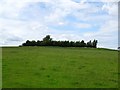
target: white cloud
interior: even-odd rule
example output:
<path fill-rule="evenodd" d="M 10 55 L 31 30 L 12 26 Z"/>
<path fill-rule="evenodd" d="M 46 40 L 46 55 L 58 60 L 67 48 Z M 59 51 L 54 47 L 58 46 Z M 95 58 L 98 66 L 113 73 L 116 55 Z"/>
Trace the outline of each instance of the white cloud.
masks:
<path fill-rule="evenodd" d="M 97 2 L 106 2 L 101 5 L 102 6 L 97 6 L 93 4 L 85 2 L 96 2 L 96 0 L 81 0 L 80 2 L 76 2 L 72 0 L 1 0 L 0 3 L 0 34 L 0 39 L 4 45 L 7 44 L 13 45 L 17 45 L 24 41 L 28 39 L 32 40 L 33 39 L 41 39 L 47 34 L 51 34 L 54 39 L 59 40 L 79 40 L 83 39 L 87 40 L 94 39 L 101 39 L 100 44 L 101 46 L 112 47 L 111 43 L 107 44 L 110 40 L 112 40 L 116 39 L 117 25 L 117 18 L 118 14 L 117 9 L 117 3 L 113 3 L 111 2 L 116 2 L 119 0 L 108 0 L 100 0 Z M 75 26 L 78 28 L 91 28 L 95 25 L 93 24 L 99 25 L 99 30 L 97 31 L 91 32 L 93 31 L 87 31 L 91 33 L 81 33 L 77 31 L 79 30 L 72 30 L 74 31 L 66 30 L 62 31 L 50 27 L 48 27 L 53 25 L 55 26 L 59 26 L 70 25 L 69 27 Z M 84 23 L 80 22 L 71 21 L 67 21 L 65 18 L 69 15 L 71 15 L 74 17 L 79 21 L 84 21 Z M 40 5 L 39 7 L 40 2 L 44 2 L 44 9 L 40 9 Z M 103 11 L 109 14 L 96 14 L 102 12 Z M 73 22 L 73 25 L 69 24 Z M 87 22 L 91 22 L 90 24 Z M 113 45 L 115 48 L 116 46 Z"/>
<path fill-rule="evenodd" d="M 91 28 L 92 27 L 91 24 L 88 24 L 84 23 L 86 24 L 82 23 L 75 23 L 75 25 L 74 23 L 75 27 L 80 28 Z"/>
<path fill-rule="evenodd" d="M 84 36 L 90 38 L 94 39 L 98 39 L 99 41 L 99 47 L 103 46 L 104 47 L 117 49 L 118 45 L 118 22 L 114 20 L 111 21 L 111 20 L 107 22 L 102 26 L 101 26 L 100 30 L 97 32 L 95 32 L 85 33 Z"/>
<path fill-rule="evenodd" d="M 1 0 L 0 2 L 0 6 L 3 8 L 0 8 L 0 15 L 5 17 L 12 18 L 18 18 L 20 13 L 28 6 L 34 3 L 43 2 L 47 2 L 45 3 L 49 2 L 50 4 L 51 0 L 19 0 L 21 1 L 17 0 Z"/>
<path fill-rule="evenodd" d="M 103 2 L 109 2 L 107 3 L 114 2 L 119 2 L 120 0 L 99 0 Z"/>
<path fill-rule="evenodd" d="M 120 0 L 83 0 L 81 1 L 88 2 L 105 2 L 103 3 L 109 2 L 107 3 L 112 2 L 116 2 L 120 1 Z"/>
<path fill-rule="evenodd" d="M 107 3 L 103 5 L 102 9 L 107 11 L 109 15 L 118 15 L 118 3 Z"/>

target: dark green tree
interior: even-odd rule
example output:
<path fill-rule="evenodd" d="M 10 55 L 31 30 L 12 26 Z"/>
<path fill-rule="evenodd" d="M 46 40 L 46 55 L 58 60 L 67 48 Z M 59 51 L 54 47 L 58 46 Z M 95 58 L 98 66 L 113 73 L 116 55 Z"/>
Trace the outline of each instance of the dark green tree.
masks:
<path fill-rule="evenodd" d="M 48 46 L 50 46 L 52 42 L 52 37 L 51 39 L 50 35 L 47 35 L 47 36 L 43 38 L 43 45 Z"/>
<path fill-rule="evenodd" d="M 80 43 L 80 41 L 53 41 L 51 37 L 49 36 L 51 35 L 46 35 L 48 36 L 44 37 L 42 41 L 37 40 L 39 41 L 36 42 L 35 40 L 29 41 L 28 39 L 24 44 L 23 42 L 22 46 L 54 46 L 67 47 L 84 47 L 97 48 L 97 44 L 99 42 L 97 40 L 93 40 L 93 42 L 90 40 L 89 42 L 85 43 L 83 39 Z"/>
<path fill-rule="evenodd" d="M 93 48 L 97 48 L 97 44 L 98 42 L 99 41 L 95 40 L 92 42 Z"/>
<path fill-rule="evenodd" d="M 86 47 L 86 44 L 83 39 L 81 42 L 81 46 L 80 44 L 81 47 Z"/>
<path fill-rule="evenodd" d="M 37 40 L 36 45 L 38 46 L 42 46 L 42 41 Z"/>
<path fill-rule="evenodd" d="M 88 41 L 86 46 L 88 47 L 92 47 L 92 43 L 90 39 L 89 43 Z"/>
<path fill-rule="evenodd" d="M 27 46 L 31 46 L 31 43 L 28 39 L 24 45 Z"/>

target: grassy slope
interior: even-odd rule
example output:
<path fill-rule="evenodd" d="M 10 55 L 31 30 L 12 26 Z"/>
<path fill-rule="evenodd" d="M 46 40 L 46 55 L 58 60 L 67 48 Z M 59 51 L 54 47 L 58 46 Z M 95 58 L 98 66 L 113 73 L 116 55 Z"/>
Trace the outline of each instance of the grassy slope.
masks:
<path fill-rule="evenodd" d="M 113 88 L 117 87 L 118 75 L 118 53 L 117 51 L 113 51 L 100 49 L 77 48 L 70 48 L 50 47 L 20 47 L 18 48 L 3 48 L 3 87 L 10 87 L 14 88 L 18 87 L 25 88 L 37 88 L 41 87 L 43 88 L 52 87 L 61 88 L 59 87 L 68 88 L 78 88 L 76 87 L 85 88 Z"/>
<path fill-rule="evenodd" d="M 2 70 L 2 48 L 0 46 L 0 90 L 2 87 L 2 72 L 1 74 Z"/>

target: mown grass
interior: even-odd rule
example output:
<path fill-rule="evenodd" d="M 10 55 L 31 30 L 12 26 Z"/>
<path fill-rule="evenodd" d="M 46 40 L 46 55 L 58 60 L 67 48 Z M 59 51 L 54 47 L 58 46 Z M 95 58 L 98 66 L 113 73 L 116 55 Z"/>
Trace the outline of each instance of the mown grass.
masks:
<path fill-rule="evenodd" d="M 101 49 L 81 48 L 72 48 L 52 47 L 15 47 L 13 48 L 3 48 L 3 56 L 2 60 L 3 70 L 3 88 L 114 88 L 118 87 L 118 53 L 117 51 L 113 51 Z"/>

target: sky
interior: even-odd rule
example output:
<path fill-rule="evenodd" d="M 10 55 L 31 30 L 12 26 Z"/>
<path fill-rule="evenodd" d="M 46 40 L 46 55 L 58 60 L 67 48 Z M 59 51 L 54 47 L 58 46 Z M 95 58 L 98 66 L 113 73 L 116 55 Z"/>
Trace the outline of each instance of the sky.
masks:
<path fill-rule="evenodd" d="M 118 46 L 118 1 L 120 0 L 0 0 L 0 46 L 16 46 L 20 45 L 27 40 L 41 40 L 47 35 L 51 35 L 51 38 L 53 38 L 53 40 L 63 40 L 76 41 L 83 40 L 86 42 L 90 40 L 94 40 L 94 39 L 98 40 L 98 47 L 116 49 Z"/>

